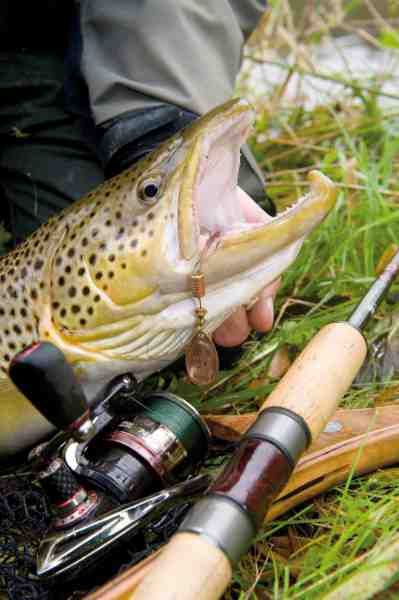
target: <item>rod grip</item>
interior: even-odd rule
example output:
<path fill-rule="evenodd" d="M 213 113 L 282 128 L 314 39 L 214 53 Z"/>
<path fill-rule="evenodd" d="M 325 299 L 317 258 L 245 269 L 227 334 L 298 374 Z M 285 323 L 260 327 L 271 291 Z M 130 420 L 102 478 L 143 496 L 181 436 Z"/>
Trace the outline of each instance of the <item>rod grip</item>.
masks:
<path fill-rule="evenodd" d="M 154 561 L 152 567 L 128 600 L 210 600 L 220 597 L 230 582 L 232 571 L 230 564 L 224 553 L 205 539 L 195 534 L 183 532 L 175 534 L 173 537 Z"/>
<path fill-rule="evenodd" d="M 276 406 L 291 410 L 304 419 L 308 426 L 313 440 L 321 433 L 343 396 L 350 387 L 365 359 L 367 352 L 367 345 L 363 336 L 357 329 L 345 322 L 328 324 L 317 333 L 294 362 L 277 386 L 265 401 L 260 410 Z"/>

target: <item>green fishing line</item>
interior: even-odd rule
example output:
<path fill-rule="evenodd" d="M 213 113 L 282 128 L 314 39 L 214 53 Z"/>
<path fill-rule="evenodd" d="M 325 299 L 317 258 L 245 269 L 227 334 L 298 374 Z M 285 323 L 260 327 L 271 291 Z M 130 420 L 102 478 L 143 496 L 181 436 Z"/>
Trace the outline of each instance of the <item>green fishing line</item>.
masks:
<path fill-rule="evenodd" d="M 210 435 L 207 426 L 194 408 L 182 399 L 168 393 L 152 394 L 147 400 L 145 414 L 155 421 L 164 425 L 172 431 L 187 451 L 190 462 L 195 463 L 202 459 L 206 454 L 208 448 Z"/>

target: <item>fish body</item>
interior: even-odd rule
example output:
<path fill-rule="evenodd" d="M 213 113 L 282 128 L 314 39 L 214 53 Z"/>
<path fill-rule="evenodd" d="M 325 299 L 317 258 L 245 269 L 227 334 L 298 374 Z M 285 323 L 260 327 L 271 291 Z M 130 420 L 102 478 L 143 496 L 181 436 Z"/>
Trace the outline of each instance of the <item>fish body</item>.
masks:
<path fill-rule="evenodd" d="M 130 371 L 140 380 L 176 360 L 195 334 L 197 301 L 193 296 L 190 282 L 192 274 L 200 269 L 205 278 L 206 292 L 203 302 L 206 309 L 205 330 L 210 333 L 240 305 L 248 303 L 263 287 L 277 278 L 294 260 L 306 235 L 325 217 L 335 202 L 334 186 L 322 173 L 314 172 L 310 175 L 311 191 L 293 207 L 272 219 L 250 200 L 237 185 L 240 147 L 248 136 L 254 119 L 253 110 L 245 100 L 233 100 L 217 108 L 166 142 L 146 158 L 102 185 L 59 215 L 53 217 L 15 250 L 0 260 L 0 456 L 7 456 L 36 442 L 51 429 L 50 425 L 13 386 L 6 375 L 13 355 L 37 340 L 50 341 L 58 346 L 72 365 L 89 398 L 97 396 L 113 376 Z"/>

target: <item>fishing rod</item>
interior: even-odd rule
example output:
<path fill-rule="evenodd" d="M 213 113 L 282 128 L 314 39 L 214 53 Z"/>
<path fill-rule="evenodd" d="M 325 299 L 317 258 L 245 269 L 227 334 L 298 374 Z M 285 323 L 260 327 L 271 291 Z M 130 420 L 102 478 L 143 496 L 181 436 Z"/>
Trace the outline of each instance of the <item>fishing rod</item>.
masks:
<path fill-rule="evenodd" d="M 231 580 L 233 567 L 248 550 L 262 523 L 272 502 L 286 485 L 297 462 L 310 443 L 322 432 L 342 397 L 349 388 L 360 369 L 367 354 L 367 343 L 361 331 L 379 305 L 399 270 L 399 253 L 398 251 L 363 298 L 347 321 L 332 323 L 322 328 L 305 348 L 262 406 L 255 422 L 246 433 L 233 456 L 204 497 L 191 509 L 179 529 L 153 563 L 129 600 L 215 600 L 221 596 Z"/>
<path fill-rule="evenodd" d="M 301 458 L 287 484 L 270 508 L 266 516 L 266 523 L 276 519 L 299 504 L 309 500 L 346 480 L 349 475 L 353 478 L 397 463 L 399 455 L 399 408 L 396 403 L 368 409 L 339 409 L 328 423 L 324 431 Z M 132 592 L 148 571 L 160 551 L 159 548 L 141 561 L 135 564 L 94 592 L 85 597 L 84 600 L 127 600 L 127 594 Z M 214 415 L 205 419 L 212 431 L 218 438 L 230 441 L 239 439 L 256 417 L 256 412 L 243 415 Z"/>

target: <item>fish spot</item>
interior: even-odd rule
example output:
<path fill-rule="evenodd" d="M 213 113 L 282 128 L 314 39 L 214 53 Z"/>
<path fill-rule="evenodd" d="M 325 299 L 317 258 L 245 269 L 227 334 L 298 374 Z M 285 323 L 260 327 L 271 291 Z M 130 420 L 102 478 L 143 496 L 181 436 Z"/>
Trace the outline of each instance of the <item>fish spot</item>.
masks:
<path fill-rule="evenodd" d="M 99 230 L 97 229 L 93 229 L 91 232 L 91 234 L 93 238 L 97 236 L 99 232 Z"/>
<path fill-rule="evenodd" d="M 115 260 L 115 256 L 116 255 L 112 254 L 108 256 L 108 260 L 111 262 L 114 262 Z"/>
<path fill-rule="evenodd" d="M 4 333 L 7 337 L 8 336 L 10 335 L 10 331 L 7 327 L 4 331 Z"/>
<path fill-rule="evenodd" d="M 27 271 L 26 267 L 23 267 L 21 271 L 21 275 L 24 279 L 27 275 Z"/>
<path fill-rule="evenodd" d="M 142 250 L 141 255 L 143 257 L 145 257 L 147 254 L 147 250 L 143 249 L 145 250 Z"/>
<path fill-rule="evenodd" d="M 151 213 L 148 213 L 147 217 L 147 221 L 148 219 L 149 221 L 154 219 L 155 215 L 153 212 L 149 212 Z"/>
<path fill-rule="evenodd" d="M 40 290 L 41 289 L 44 289 L 45 284 L 44 283 L 42 280 L 39 285 Z"/>
<path fill-rule="evenodd" d="M 96 303 L 100 301 L 101 298 L 100 295 L 95 295 L 94 298 L 94 302 L 96 302 Z"/>
<path fill-rule="evenodd" d="M 72 305 L 71 309 L 72 311 L 72 313 L 76 314 L 80 312 L 80 306 L 78 305 Z"/>
<path fill-rule="evenodd" d="M 4 309 L 0 307 L 0 316 L 4 316 L 5 314 L 5 313 Z"/>
<path fill-rule="evenodd" d="M 118 230 L 116 237 L 117 240 L 121 239 L 121 238 L 123 235 L 125 231 L 125 229 L 126 228 L 122 227 Z"/>
<path fill-rule="evenodd" d="M 79 268 L 78 272 L 78 276 L 83 276 L 85 272 L 85 269 L 83 268 Z"/>
<path fill-rule="evenodd" d="M 36 300 L 38 296 L 37 292 L 35 288 L 33 288 L 30 293 L 31 298 L 34 300 Z"/>
<path fill-rule="evenodd" d="M 75 297 L 77 292 L 76 287 L 72 286 L 68 289 L 68 294 L 70 298 Z"/>
<path fill-rule="evenodd" d="M 153 237 L 154 235 L 154 230 L 150 230 L 148 233 L 148 235 L 149 237 Z"/>
<path fill-rule="evenodd" d="M 71 270 L 72 270 L 70 265 L 66 265 L 65 270 L 65 272 L 69 274 L 70 272 L 71 274 Z"/>
<path fill-rule="evenodd" d="M 87 309 L 87 313 L 90 315 L 93 315 L 94 311 L 93 307 L 89 306 Z"/>
<path fill-rule="evenodd" d="M 97 280 L 100 280 L 102 278 L 103 274 L 103 273 L 99 271 L 99 273 L 98 271 L 95 275 L 95 279 Z"/>
<path fill-rule="evenodd" d="M 10 311 L 10 315 L 13 316 L 15 316 L 15 310 L 13 307 Z"/>
<path fill-rule="evenodd" d="M 7 289 L 8 294 L 13 298 L 16 299 L 18 295 L 16 290 L 12 286 L 8 286 Z"/>
<path fill-rule="evenodd" d="M 105 221 L 105 226 L 110 227 L 112 225 L 112 221 L 109 219 Z"/>
<path fill-rule="evenodd" d="M 10 357 L 9 354 L 5 354 L 4 357 L 5 361 L 9 362 L 10 361 Z"/>
<path fill-rule="evenodd" d="M 117 219 L 121 219 L 122 217 L 122 213 L 120 211 L 116 211 L 115 216 Z"/>
<path fill-rule="evenodd" d="M 102 251 L 106 250 L 107 244 L 104 242 L 102 242 L 99 247 L 101 251 Z"/>
<path fill-rule="evenodd" d="M 55 260 L 55 265 L 58 266 L 60 266 L 62 263 L 62 257 L 57 257 L 56 262 Z"/>
<path fill-rule="evenodd" d="M 67 253 L 67 255 L 69 258 L 73 258 L 74 254 L 75 256 L 75 252 L 74 248 L 70 248 Z"/>
<path fill-rule="evenodd" d="M 65 279 L 63 276 L 59 277 L 58 282 L 58 283 L 61 287 L 65 285 Z"/>
<path fill-rule="evenodd" d="M 138 240 L 137 239 L 133 239 L 130 243 L 130 246 L 133 248 L 137 247 L 138 243 Z"/>
<path fill-rule="evenodd" d="M 8 345 L 9 349 L 12 350 L 16 350 L 16 344 L 13 342 L 9 342 Z"/>
<path fill-rule="evenodd" d="M 113 271 L 109 271 L 108 274 L 108 276 L 111 280 L 114 276 L 114 272 Z"/>
<path fill-rule="evenodd" d="M 14 325 L 13 328 L 14 332 L 19 335 L 22 334 L 22 330 L 21 329 L 18 325 Z"/>
<path fill-rule="evenodd" d="M 91 254 L 89 258 L 89 263 L 94 266 L 96 262 L 97 258 L 95 254 Z"/>
<path fill-rule="evenodd" d="M 26 326 L 26 329 L 30 334 L 33 330 L 32 325 L 28 323 Z"/>
<path fill-rule="evenodd" d="M 79 322 L 81 326 L 85 326 L 87 322 L 86 319 L 82 318 L 81 318 Z"/>
<path fill-rule="evenodd" d="M 90 293 L 90 288 L 88 286 L 84 286 L 86 287 L 83 287 L 82 292 L 84 296 L 88 296 Z"/>
<path fill-rule="evenodd" d="M 52 308 L 55 310 L 59 308 L 60 304 L 60 303 L 56 301 L 52 303 Z"/>
<path fill-rule="evenodd" d="M 126 263 L 122 263 L 121 266 L 122 269 L 126 269 Z"/>
<path fill-rule="evenodd" d="M 66 309 L 64 308 L 62 308 L 60 312 L 60 316 L 63 317 L 65 317 L 67 313 Z"/>
<path fill-rule="evenodd" d="M 20 310 L 20 314 L 23 318 L 27 317 L 27 312 L 25 308 L 23 306 Z"/>

